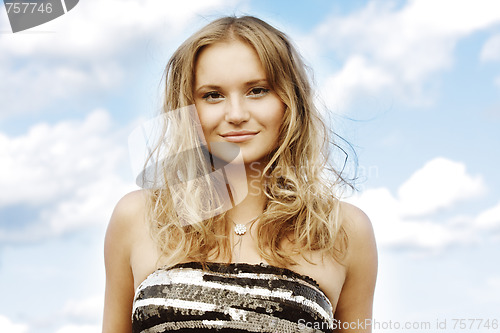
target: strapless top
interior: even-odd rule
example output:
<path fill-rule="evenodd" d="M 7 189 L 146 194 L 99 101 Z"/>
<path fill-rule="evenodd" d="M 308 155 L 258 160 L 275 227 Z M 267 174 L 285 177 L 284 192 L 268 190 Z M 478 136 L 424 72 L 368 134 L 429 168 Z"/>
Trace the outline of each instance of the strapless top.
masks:
<path fill-rule="evenodd" d="M 287 269 L 263 264 L 234 263 L 230 264 L 216 263 L 207 263 L 204 269 L 201 263 L 192 262 L 179 264 L 171 267 L 158 269 L 147 277 L 136 289 L 133 306 L 132 323 L 134 333 L 197 332 L 332 332 L 334 318 L 331 303 L 312 278 Z"/>

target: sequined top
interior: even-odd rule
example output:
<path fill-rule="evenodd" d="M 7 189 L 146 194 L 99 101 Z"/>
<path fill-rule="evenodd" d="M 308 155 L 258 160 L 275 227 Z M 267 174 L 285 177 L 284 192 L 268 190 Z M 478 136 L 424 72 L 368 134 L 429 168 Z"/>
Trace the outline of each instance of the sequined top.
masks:
<path fill-rule="evenodd" d="M 133 333 L 196 332 L 332 332 L 333 320 L 332 304 L 312 278 L 286 269 L 263 264 L 231 263 L 233 264 L 207 263 L 205 271 L 200 263 L 183 263 L 167 268 L 160 268 L 148 276 L 137 288 L 134 299 L 132 318 Z"/>

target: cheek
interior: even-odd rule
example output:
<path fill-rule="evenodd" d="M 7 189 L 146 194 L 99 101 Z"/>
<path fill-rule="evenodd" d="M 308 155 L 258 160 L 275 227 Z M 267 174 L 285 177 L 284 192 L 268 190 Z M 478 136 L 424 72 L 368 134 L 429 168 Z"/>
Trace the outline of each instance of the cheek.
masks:
<path fill-rule="evenodd" d="M 285 109 L 285 105 L 280 101 L 275 102 L 273 109 L 275 111 L 269 114 L 269 124 L 273 129 L 277 136 L 284 119 Z"/>
<path fill-rule="evenodd" d="M 205 135 L 209 134 L 213 129 L 217 123 L 215 117 L 211 116 L 211 113 L 206 110 L 202 108 L 197 108 L 198 118 L 200 122 L 201 127 Z"/>

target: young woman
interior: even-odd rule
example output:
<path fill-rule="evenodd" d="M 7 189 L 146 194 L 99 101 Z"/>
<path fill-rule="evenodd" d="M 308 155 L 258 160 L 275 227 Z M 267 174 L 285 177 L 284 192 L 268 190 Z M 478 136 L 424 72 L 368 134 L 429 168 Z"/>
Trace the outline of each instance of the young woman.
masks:
<path fill-rule="evenodd" d="M 164 113 L 169 123 L 150 158 L 157 161 L 153 169 L 145 170 L 141 183 L 146 189 L 128 194 L 117 204 L 109 225 L 105 241 L 106 289 L 103 332 L 225 331 L 230 332 L 371 332 L 370 323 L 377 266 L 376 246 L 370 221 L 358 208 L 340 201 L 336 195 L 343 182 L 341 175 L 328 167 L 328 134 L 313 103 L 313 93 L 301 58 L 283 33 L 256 17 L 223 17 L 212 22 L 185 41 L 174 54 L 167 65 Z"/>

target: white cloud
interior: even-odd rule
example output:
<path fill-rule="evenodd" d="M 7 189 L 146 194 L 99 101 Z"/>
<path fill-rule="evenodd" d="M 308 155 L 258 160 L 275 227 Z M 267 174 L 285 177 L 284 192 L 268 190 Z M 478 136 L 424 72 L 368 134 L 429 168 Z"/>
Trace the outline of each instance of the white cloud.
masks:
<path fill-rule="evenodd" d="M 354 97 L 366 92 L 366 87 L 371 87 L 372 91 L 381 92 L 390 88 L 402 99 L 415 104 L 422 104 L 422 98 L 429 93 L 427 86 L 434 75 L 453 66 L 453 54 L 454 48 L 459 39 L 500 22 L 500 5 L 497 1 L 486 0 L 474 2 L 468 1 L 439 0 L 434 1 L 410 1 L 401 8 L 397 8 L 395 3 L 376 1 L 372 1 L 363 9 L 344 17 L 334 16 L 319 25 L 312 37 L 322 50 L 334 51 L 337 56 L 346 60 L 345 67 L 326 80 L 342 83 L 347 81 L 347 86 L 334 102 L 342 105 L 350 103 Z M 358 75 L 352 82 L 343 78 L 347 75 L 349 66 L 353 66 L 353 59 L 363 59 L 362 63 L 358 62 L 357 69 L 368 69 L 369 75 Z M 353 76 L 358 72 L 351 69 Z M 428 103 L 428 99 L 423 99 L 424 103 Z"/>
<path fill-rule="evenodd" d="M 140 39 L 169 41 L 177 33 L 188 26 L 191 19 L 195 18 L 198 14 L 220 8 L 235 1 L 221 0 L 195 0 L 172 3 L 159 0 L 104 0 L 97 5 L 90 3 L 80 2 L 74 9 L 64 16 L 29 31 L 48 31 L 54 33 L 48 34 L 18 34 L 8 35 L 2 39 L 2 50 L 13 56 L 61 57 L 68 57 L 72 60 L 79 59 L 102 59 L 116 56 L 120 52 L 130 48 Z"/>
<path fill-rule="evenodd" d="M 1 77 L 8 78 L 0 83 L 0 100 L 4 101 L 0 114 L 3 117 L 21 112 L 34 112 L 55 103 L 63 98 L 68 99 L 80 96 L 87 96 L 91 93 L 109 91 L 119 86 L 128 79 L 135 78 L 134 72 L 140 69 L 148 54 L 144 49 L 147 45 L 152 46 L 151 52 L 173 41 L 201 12 L 206 14 L 217 9 L 221 10 L 236 0 L 221 0 L 168 2 L 159 0 L 105 0 L 99 2 L 98 6 L 89 2 L 79 2 L 77 6 L 66 15 L 24 33 L 2 34 L 0 41 L 0 71 Z M 33 33 L 33 31 L 44 31 L 49 33 Z M 2 29 L 9 31 L 8 27 L 4 24 Z"/>
<path fill-rule="evenodd" d="M 62 121 L 54 125 L 43 123 L 36 124 L 30 128 L 27 134 L 21 136 L 10 138 L 0 132 L 0 157 L 2 161 L 0 165 L 0 202 L 2 206 L 13 205 L 19 203 L 37 205 L 42 204 L 66 197 L 92 180 L 98 178 L 104 174 L 112 173 L 119 159 L 126 158 L 125 147 L 118 146 L 111 134 L 112 126 L 109 114 L 103 110 L 96 110 L 87 116 L 83 122 L 71 121 Z"/>
<path fill-rule="evenodd" d="M 495 206 L 490 208 L 483 212 L 475 219 L 475 223 L 480 229 L 493 230 L 500 230 L 500 202 Z"/>
<path fill-rule="evenodd" d="M 29 326 L 25 324 L 22 324 L 14 323 L 8 318 L 2 315 L 0 315 L 0 331 L 2 332 L 17 333 L 24 333 L 28 332 Z"/>
<path fill-rule="evenodd" d="M 102 331 L 102 327 L 95 325 L 66 325 L 57 330 L 56 333 L 101 333 Z"/>
<path fill-rule="evenodd" d="M 0 208 L 16 205 L 30 206 L 40 214 L 35 221 L 12 221 L 12 223 L 22 222 L 28 229 L 18 228 L 14 225 L 7 229 L 0 230 L 0 239 L 11 242 L 28 241 L 61 234 L 83 227 L 106 222 L 109 218 L 112 208 L 120 196 L 133 189 L 133 185 L 120 178 L 119 173 L 124 169 L 128 171 L 128 158 L 126 150 L 126 132 L 114 128 L 109 114 L 103 110 L 96 110 L 88 115 L 83 121 L 62 121 L 53 125 L 42 123 L 35 125 L 24 135 L 11 138 L 0 133 L 0 188 Z"/>
<path fill-rule="evenodd" d="M 99 323 L 101 319 L 103 311 L 103 305 L 104 295 L 96 295 L 80 300 L 68 300 L 65 305 L 63 310 L 63 314 L 69 318 L 74 321 L 80 322 L 84 322 L 88 324 L 92 324 Z"/>
<path fill-rule="evenodd" d="M 486 187 L 481 176 L 472 176 L 467 174 L 466 167 L 463 163 L 456 162 L 443 158 L 436 158 L 426 163 L 422 168 L 417 171 L 403 184 L 399 188 L 398 193 L 402 211 L 402 215 L 418 216 L 422 215 L 431 214 L 443 208 L 448 208 L 461 201 L 476 197 L 484 193 Z"/>
<path fill-rule="evenodd" d="M 61 310 L 50 316 L 58 320 L 51 322 L 51 326 L 54 327 L 60 326 L 57 330 L 52 330 L 58 333 L 100 333 L 102 329 L 102 319 L 104 295 L 100 294 L 96 294 L 82 299 L 70 299 L 66 298 L 66 302 Z"/>
<path fill-rule="evenodd" d="M 500 61 L 500 34 L 497 34 L 488 39 L 484 45 L 481 51 L 480 56 L 481 61 L 487 62 L 488 61 Z"/>
<path fill-rule="evenodd" d="M 480 60 L 484 62 L 500 62 L 500 34 L 496 34 L 488 39 L 483 46 L 480 55 Z M 496 76 L 493 81 L 493 84 L 500 89 L 500 76 Z"/>
<path fill-rule="evenodd" d="M 97 93 L 110 90 L 119 85 L 124 78 L 125 73 L 123 68 L 114 63 L 107 62 L 75 65 L 63 61 L 59 64 L 37 63 L 27 64 L 18 69 L 6 68 L 0 68 L 1 75 L 9 80 L 0 80 L 0 95 L 3 105 L 0 116 L 9 116 L 21 112 L 38 110 L 57 101 L 66 100 L 79 95 Z"/>
<path fill-rule="evenodd" d="M 372 221 L 377 241 L 380 246 L 396 249 L 416 249 L 430 251 L 436 251 L 458 243 L 467 243 L 477 240 L 469 233 L 469 227 L 457 226 L 452 223 L 437 223 L 429 219 L 409 219 L 400 215 L 400 202 L 385 188 L 378 188 L 376 189 L 368 189 L 360 195 L 349 199 L 348 201 L 358 206 L 365 211 Z"/>
<path fill-rule="evenodd" d="M 358 206 L 365 211 L 372 220 L 378 244 L 382 246 L 395 249 L 404 248 L 431 251 L 438 251 L 456 244 L 467 244 L 479 241 L 481 236 L 471 217 L 456 215 L 446 219 L 440 218 L 438 222 L 431 214 L 436 212 L 439 208 L 453 207 L 464 200 L 470 199 L 481 194 L 485 187 L 480 177 L 473 177 L 466 173 L 464 164 L 441 158 L 436 158 L 427 163 L 399 187 L 398 195 L 394 196 L 387 188 L 368 189 L 359 195 L 352 197 L 348 201 Z"/>
<path fill-rule="evenodd" d="M 55 235 L 60 235 L 84 227 L 94 225 L 103 225 L 109 220 L 112 210 L 118 199 L 126 193 L 136 189 L 133 185 L 126 183 L 118 177 L 110 174 L 108 177 L 97 179 L 91 183 L 79 189 L 75 189 L 75 194 L 66 200 L 62 200 L 52 207 L 44 209 L 40 214 L 42 224 L 50 226 L 49 231 Z"/>
<path fill-rule="evenodd" d="M 349 58 L 340 72 L 335 75 L 328 78 L 322 88 L 321 95 L 324 96 L 324 101 L 329 105 L 335 105 L 342 108 L 354 100 L 356 95 L 376 95 L 383 90 L 393 86 L 396 80 L 391 74 L 378 67 L 370 65 L 364 56 L 355 55 Z"/>

